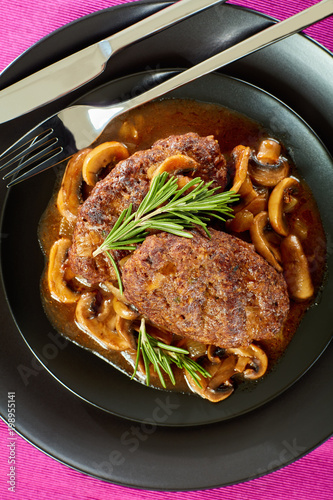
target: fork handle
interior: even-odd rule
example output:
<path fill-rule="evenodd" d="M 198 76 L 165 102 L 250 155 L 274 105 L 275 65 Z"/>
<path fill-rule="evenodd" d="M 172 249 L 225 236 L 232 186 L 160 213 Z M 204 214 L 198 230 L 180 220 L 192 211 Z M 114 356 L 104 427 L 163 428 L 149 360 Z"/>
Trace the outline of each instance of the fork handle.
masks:
<path fill-rule="evenodd" d="M 154 99 L 159 97 L 196 79 L 220 68 L 245 56 L 255 52 L 262 48 L 272 44 L 293 34 L 333 14 L 333 0 L 323 0 L 318 3 L 295 15 L 283 21 L 277 23 L 225 50 L 196 65 L 191 68 L 186 70 L 151 89 L 123 103 L 126 110 L 132 109 Z"/>

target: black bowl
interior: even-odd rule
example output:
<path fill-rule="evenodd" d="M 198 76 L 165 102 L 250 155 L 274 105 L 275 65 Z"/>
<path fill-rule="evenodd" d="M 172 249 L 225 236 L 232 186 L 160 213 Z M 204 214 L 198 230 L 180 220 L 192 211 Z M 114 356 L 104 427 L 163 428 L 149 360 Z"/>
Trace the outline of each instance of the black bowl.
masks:
<path fill-rule="evenodd" d="M 55 177 L 54 171 L 50 170 L 44 174 L 12 189 L 8 195 L 3 222 L 3 232 L 8 234 L 3 246 L 3 277 L 8 300 L 14 317 L 24 338 L 37 357 L 58 380 L 76 394 L 98 407 L 121 417 L 143 422 L 151 420 L 159 395 L 156 389 L 148 388 L 133 381 L 102 360 L 75 345 L 69 344 L 54 355 L 55 350 L 50 344 L 50 337 L 56 338 L 57 333 L 48 322 L 42 309 L 39 295 L 39 284 L 43 266 L 43 259 L 36 240 L 38 221 L 52 193 Z M 195 99 L 199 101 L 218 103 L 239 112 L 257 121 L 272 134 L 283 142 L 303 177 L 311 187 L 319 207 L 328 241 L 333 238 L 333 221 L 329 216 L 333 211 L 333 200 L 329 194 L 333 188 L 333 163 L 326 149 L 319 139 L 300 117 L 280 101 L 256 87 L 236 79 L 218 74 L 213 74 L 201 78 L 165 96 Z M 331 337 L 332 312 L 330 306 L 333 283 L 332 277 L 327 279 L 318 301 L 308 310 L 284 355 L 271 371 L 260 381 L 250 387 L 246 384 L 240 385 L 233 395 L 217 405 L 194 396 L 171 392 L 168 399 L 178 408 L 160 424 L 172 426 L 201 425 L 233 418 L 254 409 L 275 397 L 290 386 L 305 373 L 326 347 Z M 167 72 L 149 72 L 121 78 L 105 85 L 82 98 L 79 102 L 107 104 L 120 98 L 124 99 L 164 78 Z M 22 255 L 20 242 L 31 240 Z M 14 210 L 18 205 L 29 206 L 29 210 Z M 31 198 L 31 193 L 38 190 L 43 196 Z M 315 337 L 313 333 L 320 323 L 320 329 Z M 12 227 L 22 227 L 20 231 L 12 231 Z M 327 266 L 333 266 L 330 259 Z"/>

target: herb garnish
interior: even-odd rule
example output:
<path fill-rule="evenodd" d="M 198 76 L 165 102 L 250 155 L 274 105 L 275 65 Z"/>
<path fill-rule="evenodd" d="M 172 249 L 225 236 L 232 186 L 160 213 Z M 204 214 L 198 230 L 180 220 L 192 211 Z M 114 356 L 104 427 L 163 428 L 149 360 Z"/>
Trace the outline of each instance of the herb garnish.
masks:
<path fill-rule="evenodd" d="M 158 230 L 189 238 L 194 236 L 184 228 L 190 228 L 196 225 L 201 226 L 210 238 L 206 223 L 213 217 L 225 221 L 222 215 L 232 217 L 233 210 L 227 204 L 238 200 L 239 196 L 231 191 L 216 193 L 217 187 L 209 189 L 213 181 L 206 183 L 199 177 L 193 179 L 182 188 L 178 188 L 178 180 L 174 175 L 168 179 L 169 174 L 164 172 L 155 176 L 147 194 L 139 206 L 137 212 L 132 212 L 132 204 L 122 212 L 114 226 L 102 244 L 93 253 L 94 257 L 105 251 L 110 259 L 116 273 L 121 294 L 123 289 L 119 270 L 110 250 L 124 250 L 131 251 L 149 235 L 148 230 Z"/>
<path fill-rule="evenodd" d="M 200 379 L 200 375 L 206 378 L 212 376 L 202 366 L 188 356 L 189 352 L 185 349 L 179 347 L 166 344 L 153 337 L 147 333 L 145 325 L 145 319 L 142 317 L 138 338 L 137 353 L 136 362 L 132 379 L 133 379 L 137 371 L 141 353 L 144 362 L 146 374 L 146 385 L 150 386 L 150 370 L 149 366 L 151 362 L 154 369 L 158 376 L 163 387 L 166 388 L 166 384 L 161 370 L 163 370 L 169 377 L 174 386 L 176 382 L 172 371 L 171 364 L 175 364 L 178 368 L 185 369 L 194 380 L 197 385 L 201 388 Z"/>

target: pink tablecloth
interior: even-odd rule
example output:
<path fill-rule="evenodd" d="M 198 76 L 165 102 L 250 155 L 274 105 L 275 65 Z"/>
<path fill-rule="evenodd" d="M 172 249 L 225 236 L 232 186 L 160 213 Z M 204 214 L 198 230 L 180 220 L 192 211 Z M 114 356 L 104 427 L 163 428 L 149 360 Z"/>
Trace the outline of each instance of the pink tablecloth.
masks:
<path fill-rule="evenodd" d="M 15 498 L 19 500 L 45 499 L 60 500 L 149 499 L 175 499 L 192 500 L 196 499 L 209 500 L 217 499 L 232 500 L 244 499 L 287 500 L 333 500 L 333 439 L 328 441 L 297 462 L 267 476 L 242 484 L 202 492 L 168 493 L 140 491 L 113 485 L 90 477 L 70 469 L 42 453 L 18 436 L 16 443 L 16 484 L 15 493 L 8 491 L 7 477 L 8 471 L 8 427 L 1 421 L 0 426 L 0 499 Z M 0 72 L 22 52 L 45 35 L 71 21 L 92 12 L 126 2 L 126 0 L 35 0 L 0 0 Z M 246 6 L 273 16 L 282 19 L 313 4 L 315 0 L 234 0 L 230 3 Z M 306 30 L 308 34 L 332 51 L 333 47 L 333 16 Z"/>

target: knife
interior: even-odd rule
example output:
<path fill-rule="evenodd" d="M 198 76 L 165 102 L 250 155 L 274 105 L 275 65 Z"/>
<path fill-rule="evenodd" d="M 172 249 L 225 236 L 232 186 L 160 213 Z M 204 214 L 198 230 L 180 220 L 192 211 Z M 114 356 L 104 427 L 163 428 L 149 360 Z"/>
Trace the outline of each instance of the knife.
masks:
<path fill-rule="evenodd" d="M 12 85 L 0 91 L 0 123 L 6 122 L 53 101 L 83 86 L 98 76 L 104 71 L 107 62 L 111 56 L 125 47 L 148 36 L 160 31 L 217 3 L 224 3 L 225 0 L 180 0 L 173 4 L 115 34 L 42 69 Z"/>

